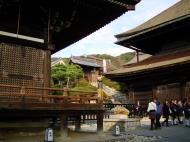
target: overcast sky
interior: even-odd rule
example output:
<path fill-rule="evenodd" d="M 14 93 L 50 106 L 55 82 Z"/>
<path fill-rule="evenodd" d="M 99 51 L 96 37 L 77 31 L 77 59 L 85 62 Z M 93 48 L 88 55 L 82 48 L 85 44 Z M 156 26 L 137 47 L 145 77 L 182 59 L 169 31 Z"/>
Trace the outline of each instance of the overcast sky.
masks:
<path fill-rule="evenodd" d="M 141 0 L 141 2 L 140 3 L 136 5 L 136 10 L 127 12 L 109 24 L 105 26 L 99 30 L 90 35 L 74 44 L 73 44 L 62 50 L 52 55 L 54 57 L 70 57 L 71 55 L 76 56 L 78 56 L 86 54 L 109 54 L 113 56 L 116 56 L 121 54 L 122 53 L 133 51 L 131 50 L 126 48 L 115 44 L 114 43 L 117 39 L 113 36 L 115 35 L 124 32 L 133 28 L 141 24 L 171 6 L 176 3 L 180 1 L 181 0 Z"/>

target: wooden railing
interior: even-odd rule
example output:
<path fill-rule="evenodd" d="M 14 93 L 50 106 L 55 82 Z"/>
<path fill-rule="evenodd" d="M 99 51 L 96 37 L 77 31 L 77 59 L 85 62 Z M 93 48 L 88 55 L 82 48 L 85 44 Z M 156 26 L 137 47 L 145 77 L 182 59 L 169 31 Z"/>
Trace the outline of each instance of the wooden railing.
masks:
<path fill-rule="evenodd" d="M 102 98 L 100 94 L 97 93 L 100 91 L 87 91 L 75 90 L 64 88 L 44 88 L 34 87 L 24 86 L 6 85 L 0 84 L 0 107 L 2 107 L 7 104 L 20 104 L 18 103 L 26 104 L 30 104 L 34 106 L 35 106 L 35 104 L 38 106 L 44 106 L 45 108 L 45 104 L 48 108 L 49 105 L 46 104 L 52 104 L 55 108 L 56 106 L 63 107 L 67 106 L 69 104 L 73 104 L 69 106 L 71 106 L 75 104 L 82 105 L 86 104 L 91 105 L 95 104 L 97 105 L 101 105 L 102 103 Z M 58 95 L 54 94 L 52 94 L 52 91 L 62 91 L 63 93 Z M 14 91 L 10 92 L 6 91 L 6 89 L 13 89 Z M 39 93 L 34 93 L 36 92 L 41 92 Z"/>

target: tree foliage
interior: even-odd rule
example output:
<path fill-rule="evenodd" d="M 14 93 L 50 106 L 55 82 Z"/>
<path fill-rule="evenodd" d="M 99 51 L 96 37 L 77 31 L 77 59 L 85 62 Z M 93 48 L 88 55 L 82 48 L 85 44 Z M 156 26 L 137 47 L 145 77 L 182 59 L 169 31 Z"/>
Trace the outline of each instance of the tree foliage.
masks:
<path fill-rule="evenodd" d="M 58 84 L 60 80 L 61 81 L 65 83 L 64 84 L 66 83 L 68 78 L 69 78 L 70 81 L 74 81 L 79 78 L 83 75 L 83 71 L 81 67 L 79 65 L 69 64 L 65 65 L 59 64 L 60 65 L 56 65 L 52 68 L 51 72 L 51 76 L 53 80 L 54 84 Z"/>
<path fill-rule="evenodd" d="M 125 63 L 129 62 L 135 55 L 135 53 L 133 52 L 127 52 L 129 53 L 124 53 L 117 57 L 117 58 Z"/>
<path fill-rule="evenodd" d="M 105 77 L 103 77 L 103 82 L 105 85 L 115 89 L 118 91 L 125 92 L 125 86 L 127 86 L 123 83 L 118 82 L 114 81 L 111 80 Z"/>
<path fill-rule="evenodd" d="M 107 59 L 113 59 L 116 58 L 112 56 L 107 54 L 98 54 L 96 55 L 98 58 Z"/>

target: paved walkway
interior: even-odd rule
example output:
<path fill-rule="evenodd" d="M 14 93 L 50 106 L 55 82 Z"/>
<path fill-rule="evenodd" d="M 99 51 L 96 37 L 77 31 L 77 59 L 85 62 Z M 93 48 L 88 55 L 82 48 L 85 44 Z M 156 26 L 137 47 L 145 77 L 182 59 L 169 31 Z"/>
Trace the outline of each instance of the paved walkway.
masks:
<path fill-rule="evenodd" d="M 141 121 L 141 127 L 137 129 L 133 130 L 129 130 L 128 132 L 123 133 L 122 132 L 120 136 L 115 136 L 111 133 L 105 133 L 101 135 L 97 135 L 97 134 L 93 132 L 96 131 L 96 125 L 92 124 L 88 124 L 83 126 L 84 129 L 93 131 L 88 133 L 81 132 L 79 133 L 73 132 L 71 131 L 68 138 L 64 139 L 55 136 L 55 142 L 190 142 L 190 127 L 186 127 L 183 125 L 178 125 L 167 127 L 163 127 L 160 129 L 151 131 L 150 129 L 149 131 L 150 126 L 150 122 L 148 118 L 143 118 Z M 7 139 L 9 140 L 1 139 L 1 130 L 0 133 L 0 142 L 43 142 L 44 133 L 40 133 L 39 135 L 35 135 L 35 136 L 31 134 L 26 137 L 23 137 L 21 141 L 21 139 L 14 136 L 14 137 Z"/>
<path fill-rule="evenodd" d="M 75 140 L 70 139 L 70 141 L 77 142 L 146 142 L 150 141 L 155 142 L 190 142 L 190 127 L 186 127 L 183 125 L 178 125 L 167 127 L 164 126 L 160 129 L 150 131 L 150 120 L 147 118 L 143 118 L 141 121 L 141 127 L 137 129 L 133 130 L 129 130 L 128 132 L 123 133 L 122 132 L 120 136 L 114 136 L 110 133 L 106 133 L 103 135 L 102 136 L 92 135 L 87 136 L 80 140 L 80 138 L 75 141 Z"/>
<path fill-rule="evenodd" d="M 141 135 L 151 137 L 156 136 L 160 139 L 154 141 L 159 142 L 190 142 L 190 127 L 186 127 L 183 125 L 178 125 L 167 127 L 163 126 L 161 129 L 150 131 L 150 123 L 149 119 L 145 118 L 141 120 L 141 124 L 142 126 L 140 129 L 133 131 L 126 132 L 129 134 Z"/>

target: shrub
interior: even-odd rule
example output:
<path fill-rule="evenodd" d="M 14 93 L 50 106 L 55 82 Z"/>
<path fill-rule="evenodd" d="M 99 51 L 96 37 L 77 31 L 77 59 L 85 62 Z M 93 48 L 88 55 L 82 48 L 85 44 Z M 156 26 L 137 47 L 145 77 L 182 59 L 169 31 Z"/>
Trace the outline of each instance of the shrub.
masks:
<path fill-rule="evenodd" d="M 90 91 L 97 91 L 97 88 L 91 85 L 85 80 L 80 80 L 75 86 L 73 89 L 75 90 L 79 90 Z"/>
<path fill-rule="evenodd" d="M 125 90 L 125 84 L 123 83 L 116 82 L 109 79 L 105 77 L 103 77 L 103 82 L 105 85 L 115 89 L 118 91 L 124 92 Z"/>
<path fill-rule="evenodd" d="M 54 95 L 62 95 L 63 93 L 63 91 L 53 90 L 49 92 L 51 93 L 49 94 Z M 56 88 L 61 88 L 61 85 L 57 84 L 55 85 L 51 85 L 51 87 Z"/>

